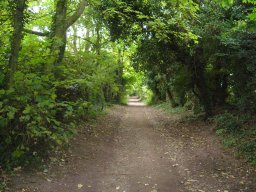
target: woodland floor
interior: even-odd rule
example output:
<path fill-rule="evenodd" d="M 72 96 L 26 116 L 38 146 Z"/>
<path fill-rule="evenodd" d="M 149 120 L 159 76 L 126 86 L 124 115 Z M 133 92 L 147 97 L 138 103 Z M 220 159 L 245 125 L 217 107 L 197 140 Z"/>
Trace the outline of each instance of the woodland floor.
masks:
<path fill-rule="evenodd" d="M 70 150 L 64 157 L 52 164 L 50 168 L 44 171 L 20 170 L 9 180 L 8 192 L 30 192 L 34 191 L 41 192 L 188 192 L 192 191 L 199 192 L 256 192 L 256 170 L 234 157 L 230 151 L 223 148 L 219 140 L 215 135 L 211 125 L 197 120 L 185 121 L 181 121 L 181 115 L 170 115 L 150 107 L 145 106 L 141 103 L 135 100 L 131 100 L 128 106 L 117 106 L 111 109 L 110 114 L 99 117 L 94 124 L 81 128 L 78 135 L 73 139 Z"/>

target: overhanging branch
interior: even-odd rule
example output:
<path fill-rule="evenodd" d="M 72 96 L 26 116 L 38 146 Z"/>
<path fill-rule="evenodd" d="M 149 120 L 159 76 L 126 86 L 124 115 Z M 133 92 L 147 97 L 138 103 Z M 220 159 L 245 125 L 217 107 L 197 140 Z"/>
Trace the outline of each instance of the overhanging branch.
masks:
<path fill-rule="evenodd" d="M 35 31 L 27 29 L 22 30 L 27 33 L 32 34 L 39 36 L 43 36 L 48 37 L 50 34 L 50 32 L 43 32 Z"/>
<path fill-rule="evenodd" d="M 84 38 L 79 36 L 73 35 L 72 36 L 86 41 L 89 42 L 89 43 L 94 45 L 95 47 L 96 44 L 88 39 L 89 38 Z"/>
<path fill-rule="evenodd" d="M 66 24 L 66 28 L 68 28 L 74 23 L 75 23 L 76 20 L 81 16 L 84 11 L 85 8 L 88 4 L 87 0 L 81 0 L 81 1 L 78 6 L 74 14 L 68 18 L 67 19 Z"/>

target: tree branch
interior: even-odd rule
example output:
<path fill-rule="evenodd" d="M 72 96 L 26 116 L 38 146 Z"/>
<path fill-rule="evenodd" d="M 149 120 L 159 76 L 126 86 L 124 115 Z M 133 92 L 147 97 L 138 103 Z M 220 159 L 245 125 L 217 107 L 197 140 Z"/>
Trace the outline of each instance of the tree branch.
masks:
<path fill-rule="evenodd" d="M 95 45 L 93 46 L 97 45 L 91 41 L 87 38 L 79 37 L 81 36 L 72 35 L 72 36 L 86 41 L 89 42 L 89 43 Z"/>
<path fill-rule="evenodd" d="M 84 11 L 85 8 L 88 4 L 87 0 L 81 0 L 81 1 L 78 6 L 74 14 L 68 18 L 67 19 L 66 24 L 66 28 L 70 27 L 73 23 L 75 23 L 76 20 L 81 16 Z"/>
<path fill-rule="evenodd" d="M 44 36 L 48 37 L 50 34 L 50 32 L 40 32 L 27 29 L 23 29 L 23 31 L 27 33 L 32 34 L 39 36 Z"/>

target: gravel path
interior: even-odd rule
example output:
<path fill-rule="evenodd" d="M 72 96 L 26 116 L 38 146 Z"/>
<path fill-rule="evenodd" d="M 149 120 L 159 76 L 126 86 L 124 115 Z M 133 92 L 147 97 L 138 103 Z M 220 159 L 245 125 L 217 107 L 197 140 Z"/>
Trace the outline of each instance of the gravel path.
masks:
<path fill-rule="evenodd" d="M 192 191 L 199 192 L 256 192 L 256 173 L 254 168 L 244 165 L 238 160 L 231 156 L 231 153 L 223 149 L 220 143 L 211 130 L 210 126 L 202 122 L 192 121 L 181 122 L 179 115 L 168 115 L 153 108 L 145 106 L 135 99 L 132 99 L 127 107 L 116 106 L 109 114 L 99 118 L 96 123 L 81 129 L 75 139 L 73 139 L 70 151 L 61 158 L 52 159 L 53 162 L 49 168 L 42 171 L 20 170 L 10 181 L 8 191 L 15 192 L 30 192 L 34 191 L 43 192 L 156 192 L 188 192 Z"/>

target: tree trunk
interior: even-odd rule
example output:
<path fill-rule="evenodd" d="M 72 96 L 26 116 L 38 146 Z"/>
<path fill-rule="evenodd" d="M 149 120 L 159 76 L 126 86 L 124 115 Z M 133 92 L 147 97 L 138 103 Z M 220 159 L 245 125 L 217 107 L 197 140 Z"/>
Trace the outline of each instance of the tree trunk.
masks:
<path fill-rule="evenodd" d="M 85 47 L 85 51 L 89 51 L 91 46 L 91 43 L 87 41 Z M 90 33 L 89 29 L 86 29 L 86 38 L 88 41 L 90 37 Z"/>
<path fill-rule="evenodd" d="M 21 49 L 22 33 L 24 26 L 24 21 L 26 5 L 26 0 L 21 0 L 17 1 L 14 1 L 15 8 L 13 11 L 13 27 L 14 29 L 11 42 L 11 52 L 8 64 L 8 69 L 5 82 L 6 82 L 5 86 L 7 89 L 11 87 L 12 87 L 14 79 L 14 75 L 16 71 L 18 63 L 18 59 L 20 50 Z"/>
<path fill-rule="evenodd" d="M 66 33 L 67 29 L 80 17 L 84 10 L 87 4 L 86 0 L 82 0 L 78 6 L 78 7 L 73 15 L 68 18 L 67 15 L 67 0 L 57 0 L 57 2 L 55 10 L 55 14 L 53 18 L 53 20 L 52 27 L 50 35 L 51 45 L 50 47 L 52 55 L 50 60 L 51 61 L 47 63 L 46 68 L 46 72 L 51 72 L 53 66 L 59 66 L 62 61 L 63 60 L 66 46 L 66 38 L 67 40 Z"/>
<path fill-rule="evenodd" d="M 154 94 L 153 103 L 165 102 L 166 100 L 166 92 L 163 93 L 163 91 L 159 89 L 158 84 L 160 83 L 156 81 L 155 81 L 151 88 L 152 88 L 152 90 Z"/>
<path fill-rule="evenodd" d="M 178 105 L 175 100 L 172 92 L 170 88 L 167 88 L 167 91 L 168 97 L 170 101 L 172 107 L 174 108 L 178 106 Z"/>
<path fill-rule="evenodd" d="M 100 56 L 101 52 L 101 43 L 102 37 L 100 32 L 100 28 L 99 24 L 97 24 L 95 29 L 96 39 L 95 47 L 96 55 Z"/>
<path fill-rule="evenodd" d="M 200 103 L 203 107 L 206 115 L 206 118 L 210 116 L 212 116 L 212 105 L 210 95 L 207 86 L 205 78 L 205 69 L 204 60 L 201 58 L 203 54 L 201 49 L 199 48 L 198 47 L 194 56 L 194 60 L 193 64 L 189 67 L 191 71 L 194 85 L 197 89 L 199 93 L 194 92 L 199 99 Z"/>
<path fill-rule="evenodd" d="M 206 81 L 205 83 L 204 70 L 200 67 L 195 70 L 197 71 L 194 71 L 194 82 L 199 92 L 199 97 L 200 103 L 201 103 L 203 107 L 207 117 L 211 116 L 212 114 L 212 109 L 211 102 L 207 88 Z"/>
<path fill-rule="evenodd" d="M 224 66 L 223 61 L 220 60 L 214 67 L 215 74 L 213 79 L 214 85 L 212 92 L 213 92 L 212 96 L 213 104 L 217 106 L 222 106 L 226 104 L 226 99 L 228 96 L 227 90 L 228 88 L 228 84 L 227 80 L 228 78 L 228 74 L 224 72 L 223 67 Z"/>
<path fill-rule="evenodd" d="M 66 30 L 67 30 L 65 25 L 66 21 L 67 11 L 67 0 L 58 0 L 56 7 L 56 11 L 54 16 L 52 30 L 52 38 L 51 36 L 52 41 L 51 48 L 51 52 L 53 53 L 54 59 L 53 57 L 53 62 L 54 66 L 56 66 L 60 64 L 60 63 L 63 59 L 66 46 Z"/>
<path fill-rule="evenodd" d="M 78 50 L 77 45 L 77 30 L 76 26 L 72 25 L 74 26 L 72 28 L 74 33 L 73 38 L 73 49 L 75 54 L 77 54 Z"/>
<path fill-rule="evenodd" d="M 123 53 L 124 51 L 122 47 L 118 47 L 118 66 L 116 70 L 115 69 L 115 73 L 116 75 L 115 80 L 119 86 L 119 91 L 114 99 L 115 99 L 116 102 L 120 102 L 122 97 L 122 94 L 124 90 L 123 85 L 124 87 L 123 76 L 123 61 L 124 63 L 123 59 L 124 55 Z"/>

